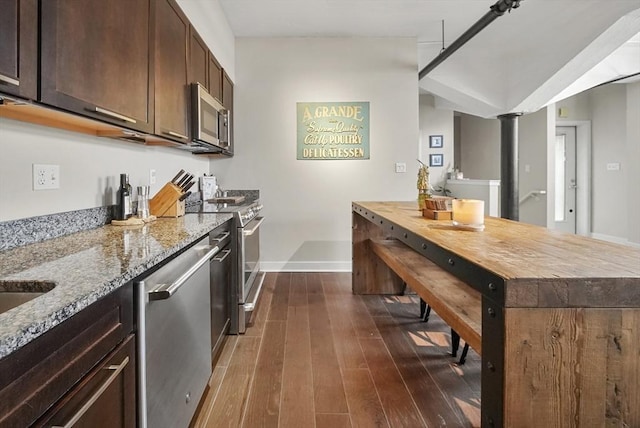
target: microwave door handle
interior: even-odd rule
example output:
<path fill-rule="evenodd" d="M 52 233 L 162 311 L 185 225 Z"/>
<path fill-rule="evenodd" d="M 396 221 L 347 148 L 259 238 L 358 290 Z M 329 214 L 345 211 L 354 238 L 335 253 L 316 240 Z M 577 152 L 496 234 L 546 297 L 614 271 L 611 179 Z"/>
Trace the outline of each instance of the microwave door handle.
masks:
<path fill-rule="evenodd" d="M 260 226 L 264 220 L 264 217 L 259 217 L 257 221 L 257 223 L 252 229 L 248 230 L 243 230 L 243 232 L 242 232 L 244 236 L 249 236 L 256 232 L 256 231 Z"/>

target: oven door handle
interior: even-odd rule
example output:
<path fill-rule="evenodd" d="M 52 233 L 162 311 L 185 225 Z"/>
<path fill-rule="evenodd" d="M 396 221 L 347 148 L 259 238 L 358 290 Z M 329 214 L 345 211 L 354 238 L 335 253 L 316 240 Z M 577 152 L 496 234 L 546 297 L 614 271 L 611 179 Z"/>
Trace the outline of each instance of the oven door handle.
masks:
<path fill-rule="evenodd" d="M 165 284 L 159 284 L 155 289 L 148 291 L 149 301 L 163 300 L 167 299 L 174 295 L 178 289 L 188 281 L 191 276 L 206 263 L 208 263 L 213 256 L 217 254 L 220 250 L 218 246 L 210 247 L 210 248 L 204 256 L 203 256 L 187 270 L 174 282 L 168 286 Z"/>
<path fill-rule="evenodd" d="M 242 232 L 244 236 L 249 236 L 253 234 L 260 226 L 264 220 L 264 217 L 256 217 L 257 223 L 252 229 L 248 230 L 243 230 L 243 232 Z"/>

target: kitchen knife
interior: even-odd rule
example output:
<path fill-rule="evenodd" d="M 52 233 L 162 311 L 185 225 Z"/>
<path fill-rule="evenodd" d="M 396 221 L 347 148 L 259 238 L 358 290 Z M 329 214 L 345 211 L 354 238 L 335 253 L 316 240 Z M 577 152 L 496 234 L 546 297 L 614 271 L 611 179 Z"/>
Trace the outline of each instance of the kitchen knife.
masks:
<path fill-rule="evenodd" d="M 175 184 L 179 187 L 182 187 L 194 177 L 191 174 L 187 173 L 186 174 L 178 183 Z"/>
<path fill-rule="evenodd" d="M 182 191 L 185 192 L 187 192 L 195 183 L 195 181 L 190 181 L 189 183 L 182 187 Z"/>
<path fill-rule="evenodd" d="M 188 191 L 190 192 L 187 192 L 180 196 L 180 199 L 179 197 L 178 201 L 182 201 L 186 199 L 192 192 Z"/>
<path fill-rule="evenodd" d="M 178 173 L 171 181 L 173 184 L 177 184 L 178 182 L 179 177 L 185 172 L 184 169 L 181 169 Z"/>

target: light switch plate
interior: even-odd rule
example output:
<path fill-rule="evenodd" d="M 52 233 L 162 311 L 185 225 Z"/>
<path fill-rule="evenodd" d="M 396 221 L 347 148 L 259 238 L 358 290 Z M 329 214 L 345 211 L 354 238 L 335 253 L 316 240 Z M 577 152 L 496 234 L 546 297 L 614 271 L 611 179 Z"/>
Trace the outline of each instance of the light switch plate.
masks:
<path fill-rule="evenodd" d="M 610 171 L 616 171 L 620 170 L 620 163 L 608 163 L 607 166 L 607 170 Z"/>
<path fill-rule="evenodd" d="M 395 164 L 395 172 L 398 173 L 406 173 L 406 163 L 402 163 L 398 162 L 396 163 Z"/>

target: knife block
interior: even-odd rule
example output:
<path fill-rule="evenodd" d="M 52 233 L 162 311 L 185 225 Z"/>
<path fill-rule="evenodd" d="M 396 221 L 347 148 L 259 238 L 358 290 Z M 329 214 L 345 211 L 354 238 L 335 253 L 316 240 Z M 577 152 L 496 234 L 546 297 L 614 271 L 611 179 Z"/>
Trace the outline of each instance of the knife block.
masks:
<path fill-rule="evenodd" d="M 183 193 L 179 187 L 168 181 L 156 194 L 149 202 L 150 213 L 157 217 L 179 217 L 185 215 L 185 201 L 180 201 L 179 199 Z"/>

